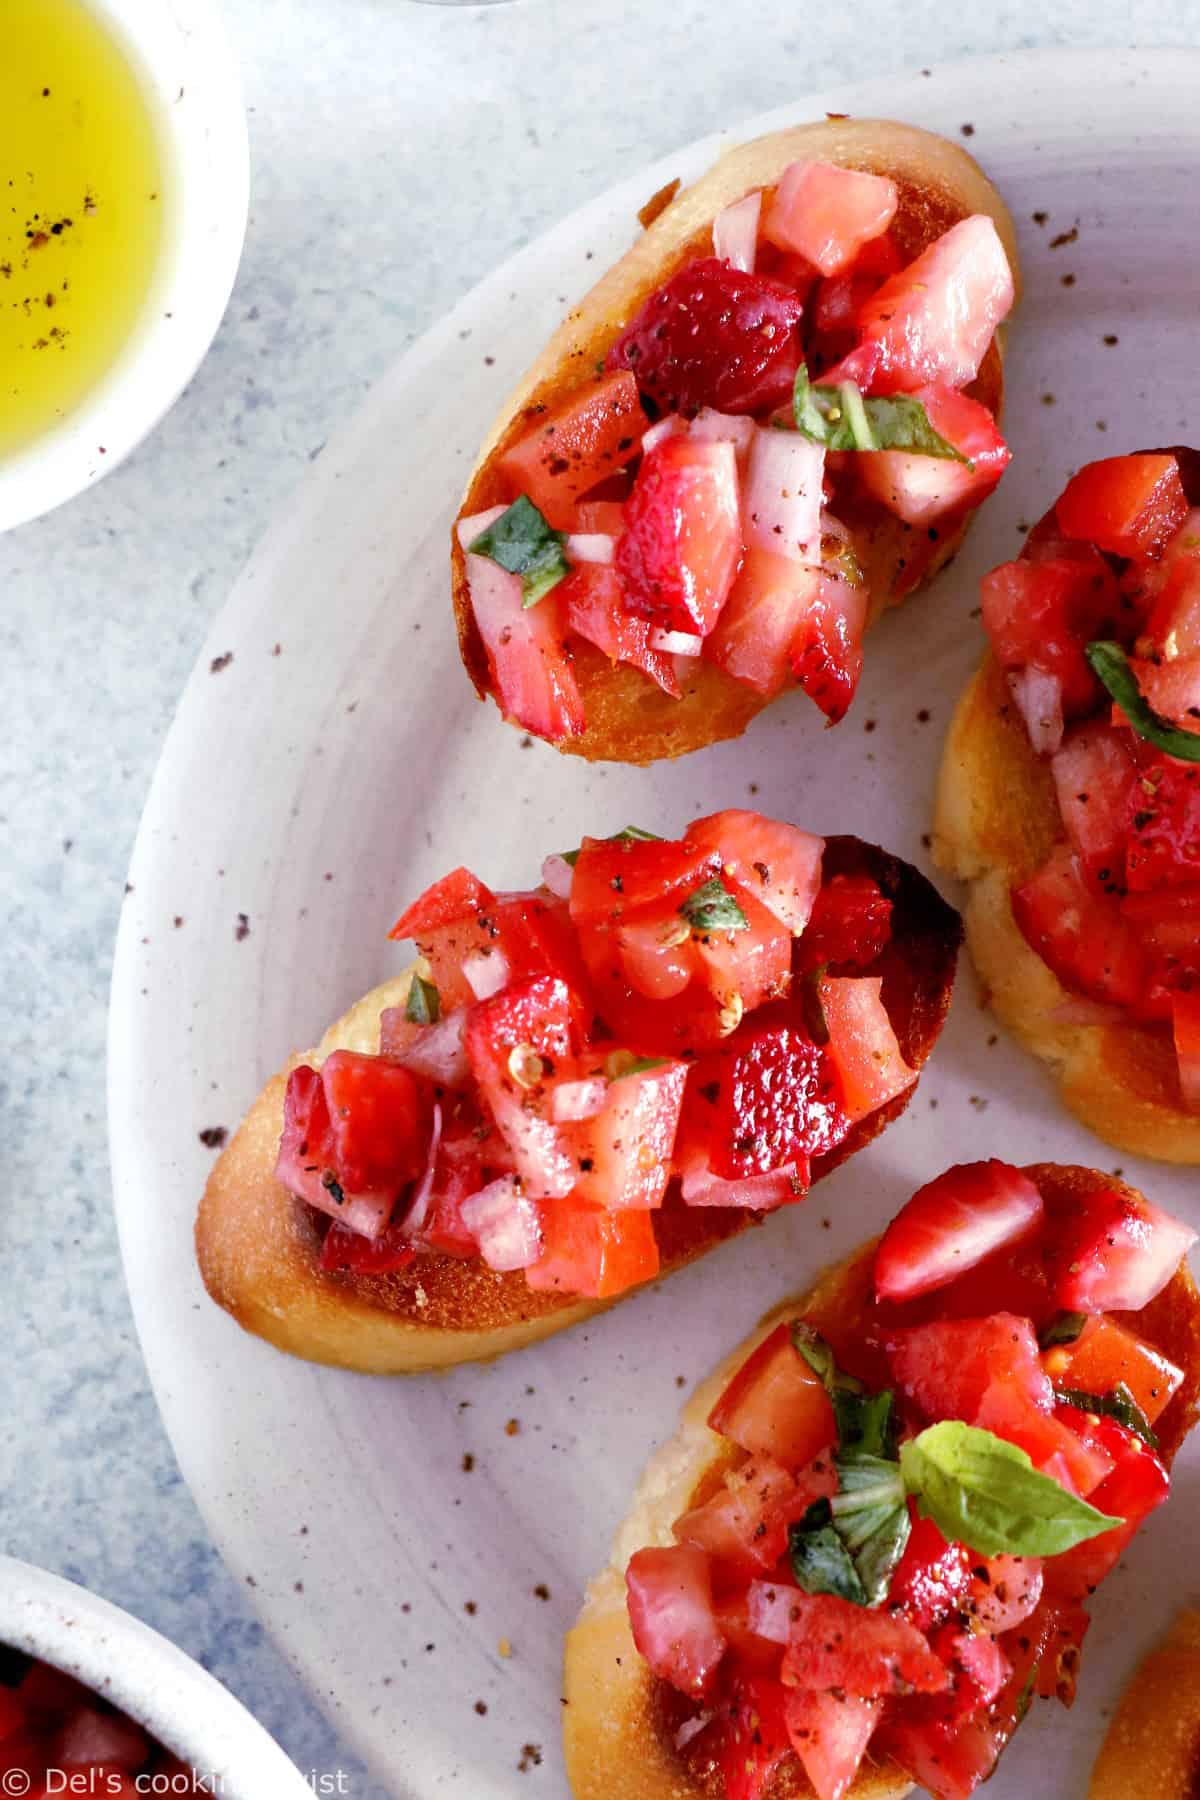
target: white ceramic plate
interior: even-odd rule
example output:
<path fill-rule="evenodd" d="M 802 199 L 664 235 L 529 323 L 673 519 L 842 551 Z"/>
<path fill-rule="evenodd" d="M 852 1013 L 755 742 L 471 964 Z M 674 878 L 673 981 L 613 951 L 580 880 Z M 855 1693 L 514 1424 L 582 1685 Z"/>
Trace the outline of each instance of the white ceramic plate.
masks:
<path fill-rule="evenodd" d="M 176 1646 L 130 1614 L 73 1583 L 21 1561 L 0 1554 L 0 1642 L 34 1656 L 70 1674 L 132 1717 L 202 1777 L 194 1792 L 211 1792 L 232 1800 L 305 1800 L 314 1790 L 272 1739 L 223 1685 Z M 0 1792 L 17 1795 L 24 1790 L 0 1778 Z"/>
<path fill-rule="evenodd" d="M 584 1328 L 486 1369 L 391 1383 L 306 1367 L 245 1336 L 205 1298 L 192 1262 L 191 1217 L 211 1159 L 197 1133 L 235 1123 L 265 1077 L 404 956 L 384 938 L 400 903 L 459 860 L 502 886 L 529 880 L 543 852 L 632 821 L 665 831 L 712 807 L 747 802 L 810 827 L 874 837 L 919 863 L 942 730 L 982 642 L 972 611 L 979 574 L 1011 553 L 1073 465 L 1104 452 L 1185 439 L 1200 393 L 1194 338 L 1200 243 L 1189 229 L 1200 150 L 1200 56 L 1055 54 L 992 60 L 820 96 L 739 128 L 738 138 L 833 110 L 906 118 L 969 139 L 1011 203 L 1021 235 L 1028 293 L 1011 341 L 1007 426 L 1017 457 L 952 572 L 873 635 L 855 712 L 834 734 L 799 695 L 773 707 L 741 741 L 643 772 L 585 765 L 522 739 L 473 698 L 458 664 L 447 594 L 445 543 L 462 481 L 494 410 L 575 294 L 631 240 L 636 206 L 671 176 L 695 177 L 723 146 L 715 137 L 671 157 L 578 213 L 492 276 L 394 368 L 335 442 L 262 545 L 213 631 L 170 733 L 138 839 L 113 983 L 110 1126 L 123 1253 L 146 1358 L 185 1475 L 235 1573 L 252 1578 L 263 1616 L 330 1714 L 401 1796 L 565 1795 L 559 1747 L 560 1641 L 650 1450 L 672 1429 L 682 1392 L 775 1301 L 882 1224 L 914 1187 L 950 1161 L 992 1153 L 1112 1165 L 1116 1158 L 1060 1112 L 1042 1072 L 995 1031 L 965 968 L 945 1040 L 910 1112 L 875 1147 L 766 1228 Z M 1082 1696 L 1072 1713 L 1039 1706 L 989 1792 L 1026 1799 L 1081 1793 L 1108 1706 L 1180 1599 L 1179 1573 L 1200 1555 L 1197 1459 L 1184 1458 L 1168 1523 L 1148 1530 L 1097 1603 Z M 1124 1158 L 1128 1173 L 1167 1205 L 1195 1214 L 1194 1178 Z"/>

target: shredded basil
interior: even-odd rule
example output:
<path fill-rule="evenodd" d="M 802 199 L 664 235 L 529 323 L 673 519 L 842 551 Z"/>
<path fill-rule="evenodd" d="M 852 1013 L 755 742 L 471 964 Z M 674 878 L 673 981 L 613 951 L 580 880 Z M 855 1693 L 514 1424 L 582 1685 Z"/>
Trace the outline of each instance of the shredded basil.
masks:
<path fill-rule="evenodd" d="M 638 842 L 663 841 L 659 835 L 637 826 L 629 825 L 613 835 L 607 842 Z M 580 854 L 580 848 L 558 853 L 562 861 L 574 869 Z"/>
<path fill-rule="evenodd" d="M 830 1503 L 834 1527 L 852 1559 L 869 1606 L 881 1605 L 886 1598 L 893 1573 L 907 1544 L 912 1527 L 899 1463 L 894 1459 L 861 1451 L 840 1452 L 835 1460 L 839 1478 L 839 1492 Z"/>
<path fill-rule="evenodd" d="M 520 577 L 524 607 L 529 609 L 570 572 L 564 551 L 565 534 L 552 529 L 538 508 L 523 494 L 469 545 L 470 553 L 487 557 L 509 572 Z"/>
<path fill-rule="evenodd" d="M 790 1564 L 798 1585 L 808 1594 L 830 1594 L 860 1606 L 868 1605 L 868 1598 L 853 1560 L 832 1523 L 828 1501 L 814 1503 L 803 1520 L 789 1528 L 788 1546 Z"/>
<path fill-rule="evenodd" d="M 1092 669 L 1111 697 L 1121 708 L 1132 728 L 1144 739 L 1178 760 L 1200 764 L 1200 734 L 1182 729 L 1152 710 L 1139 688 L 1125 652 L 1118 643 L 1098 639 L 1085 646 L 1085 655 Z"/>
<path fill-rule="evenodd" d="M 885 397 L 865 397 L 856 384 L 847 381 L 834 386 L 812 384 L 805 363 L 797 369 L 793 392 L 793 414 L 797 431 L 833 451 L 876 451 L 889 449 L 953 460 L 972 466 L 971 460 L 934 429 L 924 405 L 910 395 L 899 394 Z"/>
<path fill-rule="evenodd" d="M 415 974 L 410 983 L 405 1006 L 405 1017 L 407 1021 L 422 1025 L 436 1024 L 440 1016 L 440 996 L 436 985 Z"/>
<path fill-rule="evenodd" d="M 1145 1415 L 1140 1408 L 1126 1384 L 1119 1382 L 1111 1392 L 1099 1395 L 1076 1389 L 1061 1387 L 1054 1387 L 1055 1398 L 1059 1403 L 1087 1412 L 1109 1417 L 1135 1434 L 1152 1449 L 1158 1449 L 1158 1439 Z"/>
<path fill-rule="evenodd" d="M 822 964 L 813 970 L 805 972 L 800 985 L 799 994 L 805 1024 L 812 1042 L 820 1047 L 830 1042 L 830 1031 L 819 984 L 827 971 L 827 965 Z"/>
<path fill-rule="evenodd" d="M 704 883 L 683 902 L 678 911 L 693 929 L 701 934 L 720 931 L 733 932 L 749 929 L 749 922 L 738 902 L 717 876 Z"/>
<path fill-rule="evenodd" d="M 1076 1312 L 1060 1312 L 1042 1328 L 1038 1335 L 1039 1348 L 1047 1349 L 1057 1345 L 1065 1345 L 1075 1343 L 1082 1333 L 1088 1321 L 1088 1315 Z"/>

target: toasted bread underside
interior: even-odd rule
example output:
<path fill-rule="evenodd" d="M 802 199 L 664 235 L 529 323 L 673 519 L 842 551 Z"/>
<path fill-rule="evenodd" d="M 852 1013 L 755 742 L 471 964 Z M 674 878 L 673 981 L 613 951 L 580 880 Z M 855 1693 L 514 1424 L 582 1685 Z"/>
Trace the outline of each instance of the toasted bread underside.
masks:
<path fill-rule="evenodd" d="M 303 1061 L 318 1063 L 335 1048 L 377 1051 L 380 1012 L 403 1001 L 410 976 L 405 973 L 368 994 L 328 1031 L 316 1051 L 294 1059 L 262 1092 L 210 1175 L 195 1224 L 198 1261 L 209 1294 L 243 1325 L 290 1354 L 373 1373 L 408 1373 L 491 1358 L 546 1337 L 613 1304 L 530 1289 L 522 1273 L 495 1274 L 478 1261 L 426 1254 L 404 1271 L 366 1277 L 321 1269 L 319 1217 L 274 1179 L 288 1069 Z M 884 1000 L 908 1065 L 919 1070 L 932 1050 L 948 1007 L 961 931 L 957 916 L 916 869 L 851 837 L 826 840 L 825 873 L 870 873 L 893 899 L 893 942 L 880 962 Z M 687 1208 L 672 1194 L 654 1220 L 664 1276 L 762 1220 L 744 1209 Z M 912 1089 L 855 1126 L 837 1150 L 812 1164 L 815 1181 L 872 1139 L 908 1103 Z"/>
<path fill-rule="evenodd" d="M 1189 1800 L 1197 1791 L 1197 1772 L 1200 1768 L 1200 1612 L 1182 1612 L 1164 1641 L 1145 1658 L 1121 1699 L 1096 1762 L 1088 1791 L 1088 1800 Z"/>
<path fill-rule="evenodd" d="M 674 1748 L 675 1730 L 689 1709 L 670 1687 L 652 1674 L 634 1646 L 626 1605 L 625 1568 L 639 1548 L 672 1544 L 672 1522 L 708 1493 L 723 1467 L 738 1456 L 705 1422 L 728 1381 L 760 1341 L 781 1322 L 803 1315 L 836 1345 L 856 1336 L 856 1321 L 864 1321 L 872 1293 L 874 1241 L 822 1277 L 808 1294 L 778 1305 L 696 1390 L 683 1410 L 676 1434 L 649 1462 L 627 1515 L 618 1529 L 608 1565 L 590 1584 L 581 1613 L 566 1639 L 564 1659 L 564 1746 L 567 1769 L 575 1800 L 721 1800 L 719 1784 L 694 1774 Z M 1117 1315 L 1184 1369 L 1186 1379 L 1157 1426 L 1163 1458 L 1170 1462 L 1195 1420 L 1200 1389 L 1200 1297 L 1187 1271 L 1182 1269 L 1160 1296 L 1139 1314 Z M 1073 1166 L 1033 1165 L 1026 1170 L 1048 1200 L 1107 1189 L 1134 1191 L 1098 1171 Z M 847 1800 L 887 1800 L 912 1792 L 912 1782 L 895 1764 L 865 1760 Z M 810 1800 L 813 1792 L 797 1759 L 789 1757 L 767 1789 L 763 1800 Z M 1105 1790 L 1126 1800 L 1141 1788 Z"/>
<path fill-rule="evenodd" d="M 677 195 L 564 321 L 510 398 L 489 433 L 466 489 L 461 511 L 471 515 L 510 497 L 496 460 L 539 416 L 582 386 L 639 308 L 687 259 L 704 251 L 714 215 L 747 192 L 775 184 L 789 163 L 805 157 L 890 176 L 900 189 L 900 204 L 893 230 L 909 260 L 959 220 L 977 212 L 989 215 L 996 224 L 1017 282 L 1019 273 L 1014 225 L 1002 198 L 973 159 L 957 144 L 913 126 L 874 120 L 823 120 L 765 136 L 730 150 L 697 182 Z M 585 732 L 558 747 L 587 759 L 643 763 L 682 754 L 740 733 L 769 700 L 710 663 L 698 662 L 677 700 L 665 695 L 649 678 L 581 641 L 571 647 L 587 718 Z M 950 520 L 935 541 L 865 499 L 845 515 L 870 592 L 869 622 L 943 567 L 961 543 L 970 516 Z M 481 698 L 491 692 L 487 656 L 471 610 L 464 556 L 455 538 L 452 544 L 452 588 L 462 659 Z M 1003 399 L 1002 345 L 998 334 L 970 391 L 999 418 Z"/>
<path fill-rule="evenodd" d="M 947 737 L 936 795 L 933 852 L 938 865 L 971 884 L 964 914 L 968 947 L 991 1006 L 1007 1026 L 1051 1068 L 1067 1108 L 1102 1139 L 1125 1150 L 1172 1163 L 1200 1163 L 1200 1117 L 1184 1109 L 1170 1034 L 1122 1019 L 1094 1024 L 1073 1022 L 1072 997 L 1022 935 L 1011 912 L 1010 890 L 1034 874 L 1063 832 L 1049 766 L 1034 754 L 1000 668 L 989 653 L 960 699 Z"/>

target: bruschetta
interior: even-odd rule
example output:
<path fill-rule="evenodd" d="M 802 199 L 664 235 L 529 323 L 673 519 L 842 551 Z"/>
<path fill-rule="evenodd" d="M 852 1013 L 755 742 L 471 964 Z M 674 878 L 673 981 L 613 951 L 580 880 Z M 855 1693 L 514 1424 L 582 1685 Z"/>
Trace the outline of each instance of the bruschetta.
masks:
<path fill-rule="evenodd" d="M 1169 1489 L 1171 1461 L 1193 1420 L 1200 1381 L 1200 1300 L 1182 1259 L 1196 1235 L 1117 1180 L 1084 1168 L 987 1162 L 953 1168 L 919 1191 L 883 1234 L 798 1300 L 779 1306 L 691 1397 L 675 1437 L 655 1457 L 566 1643 L 563 1722 L 567 1769 L 576 1800 L 894 1799 L 919 1784 L 940 1800 L 963 1800 L 989 1775 L 1034 1695 L 1073 1699 L 1090 1596 Z"/>
<path fill-rule="evenodd" d="M 987 995 L 1000 1018 L 1054 1070 L 1067 1106 L 1103 1139 L 1132 1152 L 1183 1164 L 1200 1160 L 1200 455 L 1180 449 L 1113 457 L 1084 466 L 1032 532 L 1019 559 L 995 569 L 982 583 L 982 617 L 992 648 L 959 703 L 946 743 L 937 796 L 933 852 L 940 865 L 968 881 L 967 940 Z"/>
<path fill-rule="evenodd" d="M 998 426 L 1003 390 L 1000 329 L 1015 300 L 1017 267 L 1014 227 L 998 193 L 963 148 L 911 125 L 836 118 L 776 133 L 730 150 L 701 180 L 662 203 L 635 244 L 564 321 L 493 425 L 467 486 L 452 538 L 452 587 L 462 658 L 473 685 L 521 729 L 587 758 L 647 763 L 737 735 L 782 688 L 798 682 L 832 723 L 844 716 L 859 677 L 865 626 L 931 576 L 956 550 L 971 514 L 997 483 L 1010 457 Z"/>
<path fill-rule="evenodd" d="M 537 890 L 497 895 L 464 868 L 439 881 L 402 914 L 392 936 L 417 942 L 416 966 L 369 995 L 266 1087 L 210 1175 L 195 1227 L 199 1265 L 211 1295 L 245 1327 L 300 1356 L 374 1372 L 404 1372 L 493 1357 L 557 1331 L 802 1198 L 811 1184 L 872 1138 L 906 1106 L 948 1008 L 960 935 L 958 918 L 914 868 L 852 837 L 819 838 L 753 813 L 727 810 L 696 821 L 674 842 L 632 828 L 547 859 Z"/>

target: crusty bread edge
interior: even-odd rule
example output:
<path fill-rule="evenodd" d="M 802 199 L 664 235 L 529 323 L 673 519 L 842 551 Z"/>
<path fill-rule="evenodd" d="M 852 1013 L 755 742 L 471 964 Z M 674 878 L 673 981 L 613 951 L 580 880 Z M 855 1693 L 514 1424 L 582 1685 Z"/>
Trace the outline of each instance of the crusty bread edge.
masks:
<path fill-rule="evenodd" d="M 1166 1638 L 1144 1659 L 1120 1701 L 1094 1765 L 1087 1800 L 1181 1800 L 1193 1793 L 1200 1753 L 1200 1613 L 1184 1611 L 1178 1616 Z"/>
<path fill-rule="evenodd" d="M 1070 1111 L 1101 1139 L 1123 1150 L 1172 1164 L 1200 1164 L 1200 1117 L 1182 1109 L 1172 1051 L 1165 1037 L 1131 1022 L 1079 1024 L 1059 1016 L 1073 998 L 1022 936 L 1011 913 L 1010 889 L 1035 871 L 1062 830 L 1049 770 L 1034 755 L 999 668 L 989 653 L 961 696 L 949 729 L 938 778 L 933 829 L 934 863 L 970 885 L 963 913 L 967 944 L 987 998 L 999 1018 L 1050 1070 Z"/>
<path fill-rule="evenodd" d="M 576 370 L 588 372 L 649 296 L 674 270 L 686 248 L 723 207 L 753 189 L 772 185 L 790 162 L 808 156 L 900 178 L 953 203 L 961 216 L 981 212 L 991 217 L 1001 237 L 1019 298 L 1021 280 L 1015 228 L 1005 201 L 977 163 L 959 144 L 918 127 L 882 120 L 825 119 L 789 128 L 736 146 L 670 202 L 564 320 L 498 413 L 464 489 L 460 512 L 474 512 L 495 499 L 483 482 L 491 457 L 511 436 L 524 408 L 553 403 Z M 644 763 L 692 751 L 720 738 L 738 735 L 771 700 L 706 662 L 689 677 L 683 699 L 669 702 L 640 671 L 612 664 L 586 645 L 577 648 L 578 673 L 586 692 L 590 724 L 581 737 L 564 740 L 558 749 L 589 759 Z M 870 589 L 868 625 L 910 591 L 893 583 L 901 531 L 881 510 L 881 526 L 858 546 Z M 489 691 L 487 660 L 473 620 L 462 549 L 453 535 L 451 549 L 452 591 L 463 662 L 482 699 Z M 1003 412 L 1003 325 L 980 375 L 996 418 Z M 955 555 L 974 511 L 946 530 L 916 585 L 924 585 Z"/>
<path fill-rule="evenodd" d="M 760 1342 L 783 1321 L 800 1316 L 837 1316 L 842 1295 L 861 1289 L 878 1240 L 872 1240 L 823 1274 L 805 1294 L 778 1304 L 696 1389 L 683 1408 L 676 1431 L 647 1464 L 628 1511 L 616 1530 L 608 1563 L 588 1585 L 582 1608 L 564 1644 L 563 1735 L 565 1762 L 574 1800 L 713 1800 L 710 1791 L 697 1780 L 665 1738 L 655 1701 L 658 1683 L 635 1649 L 626 1606 L 625 1569 L 636 1550 L 673 1543 L 672 1524 L 691 1505 L 702 1482 L 731 1458 L 728 1444 L 707 1426 L 707 1417 L 725 1386 Z M 1164 1421 L 1170 1426 L 1161 1451 L 1169 1463 L 1196 1420 L 1200 1378 L 1200 1295 L 1185 1263 L 1159 1297 L 1141 1314 L 1117 1315 L 1184 1366 L 1185 1381 Z M 913 1791 L 913 1782 L 893 1763 L 865 1761 L 846 1800 L 894 1800 Z M 1077 1166 L 1040 1164 L 1024 1170 L 1042 1188 L 1049 1182 L 1067 1190 L 1132 1189 L 1102 1172 Z M 772 1788 L 772 1800 L 802 1800 L 813 1792 L 795 1762 L 784 1786 Z M 1123 1799 L 1134 1790 L 1117 1786 L 1093 1792 L 1089 1800 Z M 1183 1789 L 1147 1789 L 1146 1800 L 1177 1800 Z M 1194 1731 L 1200 1736 L 1200 1702 Z"/>

